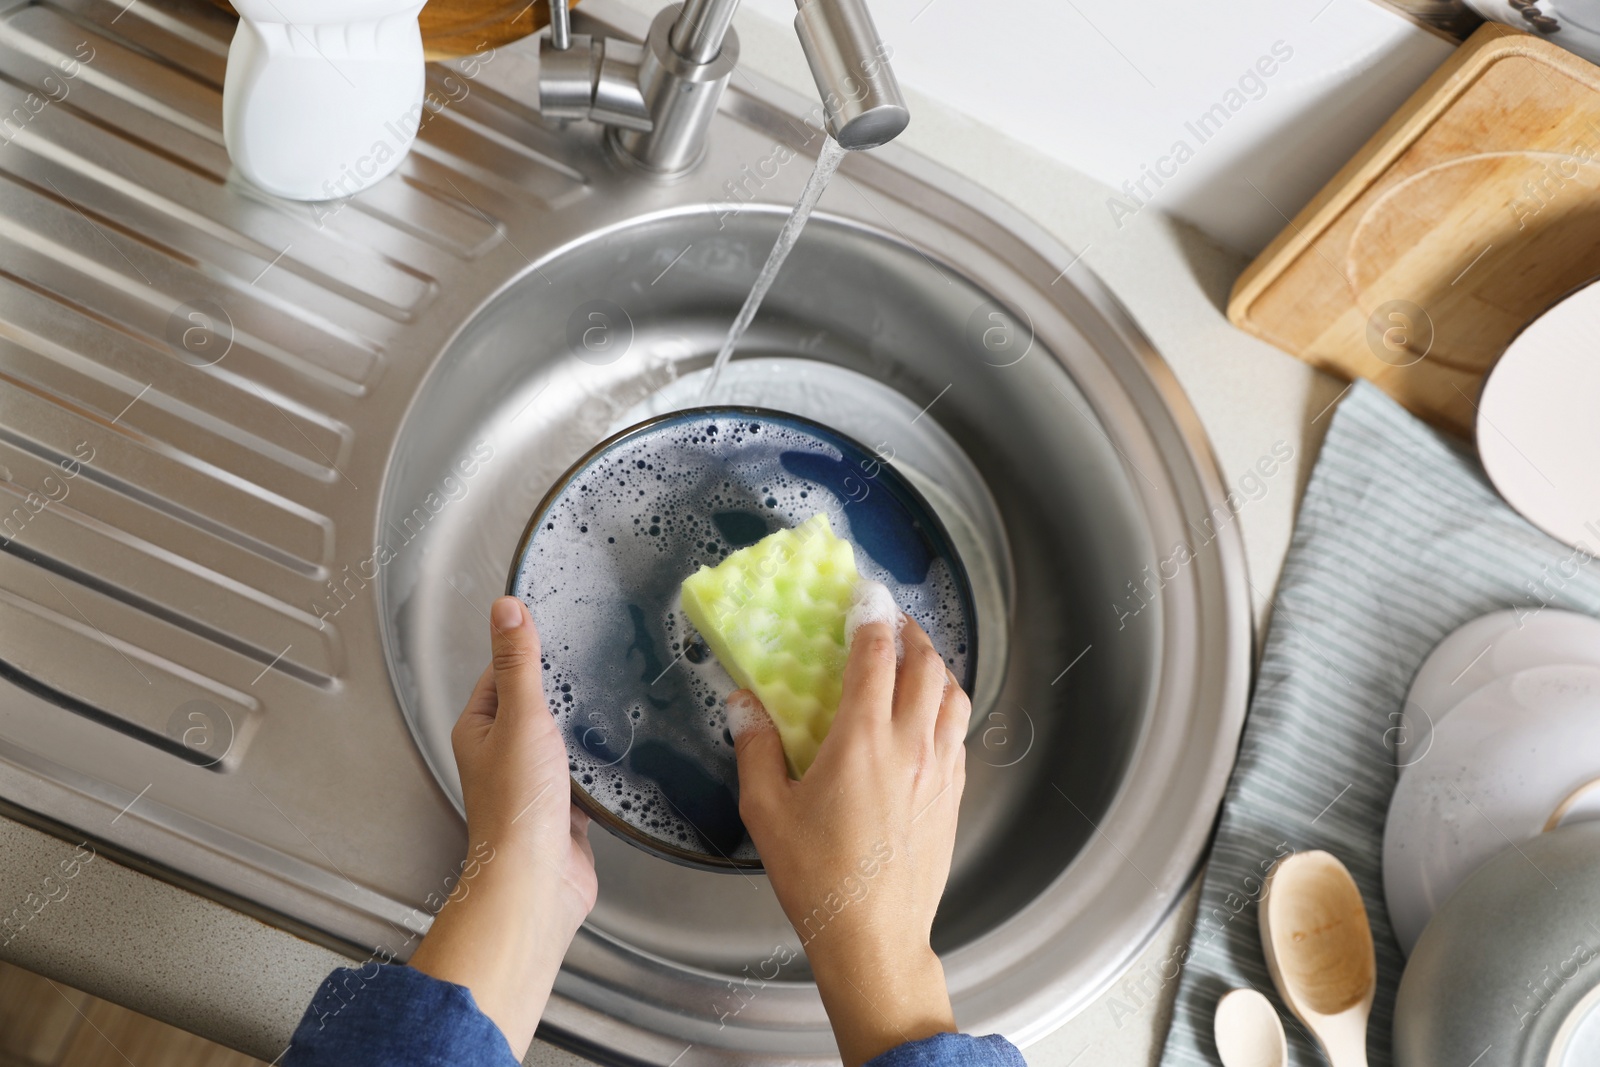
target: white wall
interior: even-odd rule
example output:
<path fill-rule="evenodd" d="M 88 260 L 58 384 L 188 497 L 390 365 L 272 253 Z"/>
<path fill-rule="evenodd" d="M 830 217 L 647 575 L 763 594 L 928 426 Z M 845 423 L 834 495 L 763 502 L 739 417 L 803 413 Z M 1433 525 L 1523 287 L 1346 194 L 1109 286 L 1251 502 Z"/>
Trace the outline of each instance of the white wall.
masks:
<path fill-rule="evenodd" d="M 1142 0 L 1002 0 L 869 0 L 879 30 L 892 47 L 894 68 L 907 87 L 944 103 L 1116 188 L 1128 190 L 1105 210 L 1120 219 L 1151 205 L 1188 219 L 1226 245 L 1248 254 L 1258 251 L 1453 49 L 1452 45 L 1369 0 Z M 786 23 L 793 20 L 793 0 L 746 0 L 751 10 Z M 1232 109 L 1205 128 L 1191 128 L 1213 104 Z M 1148 170 L 1158 166 L 1172 175 L 1157 183 Z"/>

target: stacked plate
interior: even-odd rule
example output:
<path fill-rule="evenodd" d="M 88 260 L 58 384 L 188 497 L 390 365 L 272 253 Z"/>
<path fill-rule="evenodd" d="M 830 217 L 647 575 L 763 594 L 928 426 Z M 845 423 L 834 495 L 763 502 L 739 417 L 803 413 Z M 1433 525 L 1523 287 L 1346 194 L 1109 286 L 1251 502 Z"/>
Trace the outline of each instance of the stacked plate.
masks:
<path fill-rule="evenodd" d="M 1499 853 L 1525 845 L 1549 829 L 1600 816 L 1600 619 L 1546 608 L 1537 612 L 1502 611 L 1474 620 L 1451 634 L 1427 658 L 1411 686 L 1403 713 L 1388 734 L 1401 771 L 1388 814 L 1384 844 L 1384 884 L 1390 920 L 1400 947 L 1408 956 L 1436 910 L 1475 871 Z"/>

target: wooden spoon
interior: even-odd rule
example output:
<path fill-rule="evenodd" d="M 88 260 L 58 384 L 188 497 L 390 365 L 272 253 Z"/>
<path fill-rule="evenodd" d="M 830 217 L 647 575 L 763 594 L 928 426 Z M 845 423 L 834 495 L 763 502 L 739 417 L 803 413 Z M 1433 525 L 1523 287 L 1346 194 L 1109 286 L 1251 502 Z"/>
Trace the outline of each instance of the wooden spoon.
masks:
<path fill-rule="evenodd" d="M 1269 972 L 1285 1003 L 1319 1041 L 1331 1067 L 1367 1067 L 1366 1029 L 1376 987 L 1375 950 L 1364 904 L 1350 873 L 1338 859 L 1323 850 L 1293 855 L 1279 862 L 1269 877 L 1260 910 L 1261 937 Z"/>
<path fill-rule="evenodd" d="M 1214 1039 L 1223 1067 L 1286 1067 L 1288 1060 L 1285 1032 L 1277 1012 L 1265 996 L 1253 989 L 1235 989 L 1224 995 L 1218 1002 L 1214 1018 Z"/>

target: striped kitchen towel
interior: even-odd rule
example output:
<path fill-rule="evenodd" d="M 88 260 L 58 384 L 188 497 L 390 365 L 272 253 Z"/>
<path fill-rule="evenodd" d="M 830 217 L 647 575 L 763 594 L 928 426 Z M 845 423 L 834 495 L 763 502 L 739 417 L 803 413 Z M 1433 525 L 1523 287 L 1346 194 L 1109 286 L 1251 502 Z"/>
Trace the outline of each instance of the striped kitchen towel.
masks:
<path fill-rule="evenodd" d="M 1530 615 L 1558 607 L 1600 615 L 1600 566 L 1585 548 L 1577 551 L 1542 534 L 1504 504 L 1491 488 L 1473 454 L 1428 428 L 1372 385 L 1357 381 L 1338 408 L 1304 496 L 1278 590 L 1239 757 L 1227 791 L 1187 952 L 1172 960 L 1160 977 L 1180 982 L 1162 1067 L 1218 1064 L 1211 1023 L 1218 998 L 1233 987 L 1253 987 L 1270 996 L 1285 1022 L 1293 1067 L 1312 1067 L 1325 1061 L 1275 993 L 1260 948 L 1257 907 L 1264 877 L 1279 855 L 1322 848 L 1345 862 L 1361 890 L 1374 930 L 1379 981 L 1368 1038 L 1371 1067 L 1390 1065 L 1392 1010 L 1403 961 L 1388 924 L 1380 873 L 1384 819 L 1396 778 L 1395 758 L 1384 743 L 1421 661 L 1444 636 L 1476 616 L 1511 607 Z"/>

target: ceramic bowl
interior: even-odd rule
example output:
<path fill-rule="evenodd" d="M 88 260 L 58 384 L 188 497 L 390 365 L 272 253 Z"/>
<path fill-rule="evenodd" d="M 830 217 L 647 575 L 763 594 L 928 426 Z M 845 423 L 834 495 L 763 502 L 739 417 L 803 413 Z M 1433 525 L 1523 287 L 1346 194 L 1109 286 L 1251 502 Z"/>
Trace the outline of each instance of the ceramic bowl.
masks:
<path fill-rule="evenodd" d="M 1400 984 L 1394 1015 L 1393 1046 L 1395 1067 L 1591 1067 L 1600 1062 L 1600 822 L 1561 828 L 1500 853 L 1476 871 L 1441 907 L 1416 944 Z"/>
<path fill-rule="evenodd" d="M 821 512 L 829 514 L 836 535 L 852 543 L 861 575 L 887 584 L 899 605 L 923 626 L 958 680 L 970 690 L 979 651 L 973 596 L 962 562 L 933 509 L 891 463 L 849 437 L 807 418 L 760 408 L 718 406 L 664 414 L 614 434 L 585 455 L 554 484 L 531 518 L 515 554 L 507 591 L 527 603 L 541 635 L 546 695 L 567 742 L 575 800 L 608 830 L 658 856 L 701 869 L 732 871 L 761 867 L 738 813 L 736 763 L 723 700 L 736 686 L 693 633 L 681 610 L 680 583 L 701 565 L 714 565 L 731 552 Z"/>
<path fill-rule="evenodd" d="M 1542 833 L 1573 793 L 1600 776 L 1600 668 L 1561 665 L 1529 669 L 1489 683 L 1465 699 L 1435 726 L 1430 750 L 1400 777 L 1391 801 L 1384 834 L 1383 877 L 1390 922 L 1402 950 L 1409 952 L 1436 909 L 1476 869 L 1505 848 L 1519 848 Z"/>

